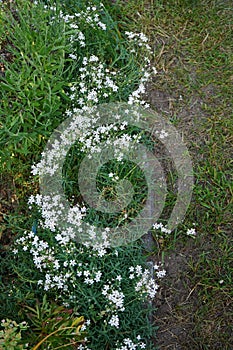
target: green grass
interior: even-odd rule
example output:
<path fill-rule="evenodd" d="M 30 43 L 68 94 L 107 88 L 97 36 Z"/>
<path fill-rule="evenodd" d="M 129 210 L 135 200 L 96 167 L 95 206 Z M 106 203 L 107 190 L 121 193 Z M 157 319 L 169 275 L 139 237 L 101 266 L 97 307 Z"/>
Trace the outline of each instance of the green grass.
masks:
<path fill-rule="evenodd" d="M 195 291 L 195 300 L 189 302 L 190 314 L 187 320 L 183 308 L 183 321 L 191 322 L 194 328 L 189 345 L 181 342 L 185 348 L 206 349 L 231 349 L 233 340 L 230 335 L 230 325 L 232 321 L 232 230 L 232 136 L 233 123 L 232 105 L 232 66 L 233 62 L 232 29 L 232 3 L 228 1 L 139 1 L 117 2 L 124 14 L 122 18 L 132 30 L 143 30 L 150 38 L 150 43 L 154 49 L 154 64 L 158 72 L 149 90 L 149 97 L 154 108 L 171 120 L 183 135 L 192 155 L 196 181 L 192 203 L 184 224 L 188 226 L 195 221 L 197 226 L 198 236 L 192 246 L 193 252 L 188 273 L 189 284 L 187 288 Z M 177 237 L 181 240 L 183 248 L 190 249 L 186 238 L 182 239 L 178 234 L 162 242 L 166 257 L 176 249 Z"/>

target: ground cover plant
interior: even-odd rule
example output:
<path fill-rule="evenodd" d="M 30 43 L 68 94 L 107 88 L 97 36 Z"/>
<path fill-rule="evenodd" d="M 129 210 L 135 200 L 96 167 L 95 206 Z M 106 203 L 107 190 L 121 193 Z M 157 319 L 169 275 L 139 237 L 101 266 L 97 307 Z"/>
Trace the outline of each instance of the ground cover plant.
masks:
<path fill-rule="evenodd" d="M 89 239 L 82 244 L 75 242 L 73 228 L 69 227 L 58 231 L 56 219 L 62 207 L 58 195 L 51 198 L 38 194 L 38 181 L 30 175 L 41 175 L 47 172 L 54 173 L 54 168 L 44 161 L 43 149 L 49 136 L 60 123 L 73 114 L 77 116 L 75 126 L 84 129 L 84 138 L 67 154 L 71 158 L 64 168 L 64 187 L 68 197 L 74 193 L 75 206 L 70 208 L 67 222 L 78 227 L 88 210 L 80 200 L 80 194 L 73 191 L 74 181 L 71 177 L 74 168 L 85 151 L 98 152 L 99 137 L 108 140 L 110 132 L 118 132 L 121 141 L 113 145 L 118 154 L 118 170 L 112 166 L 103 168 L 101 172 L 100 185 L 108 176 L 111 187 L 117 176 L 135 178 L 134 188 L 139 192 L 137 183 L 143 176 L 139 170 L 134 174 L 122 160 L 122 146 L 127 148 L 129 141 L 135 141 L 143 136 L 136 130 L 129 130 L 129 135 L 124 136 L 123 131 L 128 124 L 106 126 L 89 131 L 96 104 L 115 101 L 147 107 L 141 96 L 145 91 L 145 83 L 153 72 L 149 64 L 151 51 L 144 33 L 120 32 L 104 5 L 96 1 L 91 3 L 73 1 L 61 3 L 19 1 L 2 3 L 1 14 L 2 29 L 1 38 L 7 58 L 3 64 L 1 103 L 1 165 L 3 186 L 10 179 L 14 179 L 13 185 L 17 189 L 17 208 L 3 217 L 4 221 L 3 235 L 8 229 L 9 246 L 4 242 L 1 286 L 2 290 L 1 311 L 2 324 L 1 341 L 3 348 L 86 349 L 152 349 L 153 344 L 151 339 L 154 327 L 150 322 L 151 306 L 148 300 L 154 297 L 159 287 L 158 282 L 166 274 L 161 264 L 156 264 L 153 277 L 153 268 L 148 268 L 140 241 L 122 247 L 110 248 L 109 227 L 105 227 L 97 238 L 96 226 L 104 220 L 95 213 L 90 213 L 86 231 Z M 127 220 L 125 212 L 118 220 Z M 110 196 L 116 196 L 110 187 Z"/>
<path fill-rule="evenodd" d="M 95 0 L 88 8 L 85 1 L 70 1 L 54 4 L 50 3 L 6 2 L 1 13 L 1 54 L 3 58 L 0 125 L 1 159 L 1 296 L 0 313 L 3 320 L 0 345 L 8 349 L 38 348 L 119 349 L 154 349 L 159 345 L 163 349 L 170 348 L 197 349 L 230 349 L 232 345 L 230 326 L 231 320 L 231 307 L 232 261 L 230 216 L 231 198 L 229 151 L 231 118 L 231 39 L 230 6 L 226 3 L 208 2 L 197 4 L 193 2 L 133 1 L 104 2 L 104 6 Z M 102 240 L 93 247 L 87 242 L 81 246 L 52 229 L 55 217 L 47 216 L 48 203 L 38 193 L 38 181 L 31 173 L 31 165 L 35 176 L 41 172 L 41 154 L 50 135 L 61 122 L 81 109 L 91 109 L 97 104 L 119 101 L 147 106 L 140 96 L 149 91 L 148 99 L 155 109 L 182 131 L 193 154 L 196 177 L 194 196 L 185 223 L 171 234 L 161 223 L 153 225 L 154 251 L 146 254 L 142 240 L 122 248 L 109 248 L 108 230 L 103 231 Z M 131 164 L 120 161 L 107 163 L 101 169 L 98 179 L 99 190 L 105 190 L 105 198 L 112 200 L 117 194 L 115 185 L 119 179 L 130 180 L 137 195 L 128 213 L 124 211 L 118 216 L 104 216 L 94 211 L 87 212 L 81 201 L 75 174 L 85 151 L 92 146 L 95 151 L 98 144 L 87 134 L 81 143 L 75 143 L 68 153 L 63 171 L 63 187 L 70 203 L 80 206 L 79 214 L 93 225 L 89 227 L 91 238 L 95 238 L 95 225 L 111 226 L 128 220 L 136 214 L 145 198 L 146 189 L 144 176 L 138 167 L 132 172 Z M 149 148 L 153 140 L 148 140 L 147 135 L 125 125 L 119 130 L 104 130 L 105 139 L 116 132 L 122 137 L 127 130 L 129 138 L 144 140 Z M 158 290 L 165 271 L 159 260 L 164 262 L 168 271 L 168 279 L 164 279 L 162 293 Z M 173 205 L 174 193 L 170 191 L 166 210 Z M 176 175 L 168 171 L 167 176 L 173 179 Z M 159 74 L 153 75 L 153 66 L 157 68 Z M 154 298 L 154 304 L 148 303 L 148 297 Z M 158 313 L 152 313 L 153 306 L 158 307 Z M 155 332 L 156 325 L 160 325 L 160 333 Z M 196 239 L 191 239 L 181 233 L 187 233 Z M 145 264 L 149 254 L 151 265 Z M 142 32 L 147 34 L 152 52 L 145 36 Z M 153 80 L 146 84 L 150 74 Z M 71 221 L 78 219 L 71 215 Z"/>

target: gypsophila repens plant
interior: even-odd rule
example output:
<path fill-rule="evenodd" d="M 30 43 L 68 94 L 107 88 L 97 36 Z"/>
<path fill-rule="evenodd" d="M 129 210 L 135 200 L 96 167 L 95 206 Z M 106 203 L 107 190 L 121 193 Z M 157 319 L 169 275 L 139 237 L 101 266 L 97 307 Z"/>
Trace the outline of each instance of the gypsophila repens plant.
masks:
<path fill-rule="evenodd" d="M 34 261 L 35 266 L 41 273 L 42 279 L 36 281 L 43 292 L 53 292 L 58 302 L 62 302 L 67 307 L 77 306 L 79 314 L 85 315 L 87 330 L 87 340 L 85 349 L 105 348 L 107 345 L 114 349 L 119 342 L 124 342 L 126 338 L 130 338 L 129 342 L 136 342 L 139 336 L 143 339 L 138 343 L 139 349 L 144 347 L 152 331 L 147 318 L 150 311 L 148 305 L 143 305 L 148 298 L 154 298 L 159 287 L 159 280 L 166 274 L 163 268 L 159 263 L 154 266 L 154 277 L 148 268 L 143 257 L 140 245 L 135 244 L 127 247 L 113 249 L 109 247 L 108 236 L 108 230 L 103 231 L 102 241 L 93 245 L 89 242 L 80 246 L 71 240 L 65 241 L 61 234 L 56 235 L 39 227 L 37 233 L 25 231 L 24 235 L 16 240 L 14 253 L 18 258 L 22 253 Z M 89 236 L 95 239 L 95 227 L 90 227 Z M 97 346 L 93 340 L 97 340 Z"/>
<path fill-rule="evenodd" d="M 116 196 L 113 182 L 120 178 L 133 181 L 136 192 L 141 192 L 138 186 L 143 177 L 139 170 L 133 175 L 124 162 L 124 154 L 130 151 L 131 144 L 139 144 L 144 133 L 122 122 L 116 112 L 114 121 L 98 126 L 99 118 L 96 108 L 100 104 L 125 101 L 124 113 L 128 115 L 135 106 L 149 107 L 144 97 L 146 84 L 156 71 L 150 64 L 151 49 L 148 44 L 148 39 L 143 33 L 121 32 L 103 5 L 99 1 L 61 3 L 20 1 L 15 13 L 11 18 L 19 30 L 14 30 L 10 39 L 17 44 L 11 49 L 15 57 L 14 63 L 7 66 L 8 70 L 4 82 L 5 114 L 9 108 L 8 99 L 12 100 L 14 113 L 20 117 L 11 125 L 12 113 L 4 124 L 4 128 L 11 132 L 17 131 L 11 140 L 5 140 L 11 159 L 13 150 L 15 156 L 20 148 L 24 156 L 31 153 L 37 144 L 37 153 L 55 127 L 62 121 L 74 115 L 74 121 L 66 131 L 60 135 L 48 154 L 42 153 L 40 161 L 31 168 L 34 176 L 52 176 L 56 173 L 61 155 L 77 159 L 77 164 L 88 153 L 90 160 L 99 154 L 103 142 L 112 147 L 117 163 L 117 167 L 102 168 L 100 182 L 108 178 L 111 198 Z M 57 302 L 67 308 L 75 307 L 85 320 L 81 330 L 86 330 L 86 337 L 77 349 L 89 350 L 110 349 L 120 350 L 131 349 L 154 349 L 150 339 L 154 330 L 149 317 L 152 311 L 149 300 L 155 298 L 159 285 L 159 280 L 166 274 L 160 262 L 149 270 L 142 248 L 142 242 L 137 241 L 124 247 L 112 247 L 110 229 L 96 211 L 92 213 L 89 206 L 85 204 L 78 193 L 64 220 L 64 212 L 65 208 L 59 194 L 53 196 L 37 194 L 29 197 L 28 204 L 31 211 L 29 225 L 35 220 L 32 229 L 25 230 L 15 241 L 13 252 L 18 265 L 22 261 L 32 263 L 40 276 L 39 280 L 26 282 L 35 284 L 41 291 L 41 295 L 47 294 Z M 129 220 L 131 213 L 124 211 L 114 222 L 114 226 L 121 225 L 122 221 Z M 22 58 L 28 81 L 15 79 L 22 67 Z M 69 183 L 69 172 L 73 172 L 72 168 L 63 171 L 64 177 L 63 181 L 72 190 L 72 183 Z M 27 41 L 20 46 L 25 30 L 27 34 Z M 30 133 L 31 137 L 26 141 L 22 136 Z M 24 278 L 25 270 L 20 271 L 19 278 Z M 82 135 L 78 140 L 76 130 L 81 131 Z M 60 221 L 65 221 L 63 230 L 59 225 Z M 77 234 L 84 239 L 81 243 L 77 239 Z M 102 227 L 101 233 L 97 232 L 96 226 Z M 135 113 L 134 118 L 140 118 L 140 114 Z M 38 145 L 38 136 L 42 143 Z M 91 224 L 87 221 L 91 216 Z M 23 17 L 23 10 L 27 15 Z M 37 22 L 39 15 L 41 20 Z"/>

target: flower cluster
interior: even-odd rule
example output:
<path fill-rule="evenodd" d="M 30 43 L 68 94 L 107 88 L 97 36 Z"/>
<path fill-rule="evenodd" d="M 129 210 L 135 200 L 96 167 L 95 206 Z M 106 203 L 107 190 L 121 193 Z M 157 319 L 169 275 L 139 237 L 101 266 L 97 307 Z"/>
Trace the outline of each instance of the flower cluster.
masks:
<path fill-rule="evenodd" d="M 102 230 L 101 234 L 98 236 L 95 231 L 95 227 L 87 224 L 87 228 L 88 226 L 90 228 L 86 230 L 89 235 L 89 240 L 83 243 L 83 245 L 87 248 L 91 248 L 89 253 L 93 256 L 103 257 L 107 252 L 107 248 L 111 247 L 110 246 L 110 243 L 108 238 L 108 234 L 110 230 L 108 227 Z"/>
<path fill-rule="evenodd" d="M 31 166 L 33 175 L 42 175 L 47 174 L 52 178 L 57 171 L 61 162 L 65 157 L 70 148 L 78 139 L 81 144 L 81 152 L 85 153 L 89 151 L 89 157 L 94 153 L 98 154 L 101 150 L 100 144 L 104 141 L 114 149 L 116 158 L 122 159 L 123 156 L 122 151 L 124 148 L 128 152 L 131 142 L 134 144 L 140 142 L 141 136 L 136 134 L 132 136 L 126 133 L 122 134 L 127 126 L 128 122 L 119 120 L 123 116 L 131 112 L 133 119 L 135 114 L 135 117 L 140 118 L 140 111 L 136 116 L 133 108 L 122 110 L 115 108 L 115 120 L 113 123 L 105 124 L 98 126 L 100 118 L 99 111 L 94 107 L 88 107 L 85 111 L 82 109 L 76 109 L 71 121 L 65 130 L 60 131 L 59 138 L 55 139 L 47 152 L 42 152 L 42 156 L 40 162 L 36 165 Z M 111 120 L 114 110 L 110 110 L 108 115 L 108 111 L 105 111 L 105 117 Z M 111 140 L 111 135 L 118 132 L 118 137 Z M 72 115 L 71 111 L 67 111 L 67 116 Z M 53 200 L 57 201 L 58 197 Z M 40 202 L 36 204 L 40 206 Z"/>
<path fill-rule="evenodd" d="M 71 105 L 72 109 L 78 106 L 81 108 L 88 106 L 96 105 L 97 103 L 107 101 L 108 98 L 118 91 L 118 87 L 115 82 L 115 77 L 117 73 L 115 71 L 111 71 L 107 68 L 105 68 L 103 63 L 101 63 L 99 58 L 95 55 L 91 55 L 90 57 L 84 57 L 82 60 L 82 66 L 78 69 L 79 75 L 78 73 L 79 81 L 70 85 L 70 90 L 69 97 L 71 101 Z M 69 55 L 73 60 L 77 60 L 77 56 L 71 54 Z M 69 116 L 69 110 L 65 113 Z"/>
<path fill-rule="evenodd" d="M 104 10 L 104 6 L 101 2 L 98 7 L 93 5 L 88 6 L 84 9 L 86 10 L 81 10 L 73 15 L 70 15 L 65 13 L 61 10 L 59 10 L 59 17 L 69 24 L 71 28 L 77 29 L 79 28 L 77 24 L 77 23 L 81 22 L 82 23 L 83 22 L 88 25 L 94 29 L 98 28 L 105 31 L 107 27 L 105 23 L 103 23 L 100 17 L 100 13 Z M 55 8 L 54 7 L 50 8 L 50 10 Z M 55 17 L 51 19 L 53 20 Z"/>
<path fill-rule="evenodd" d="M 146 85 L 149 80 L 151 76 L 157 73 L 156 69 L 153 66 L 151 70 L 151 62 L 150 58 L 152 54 L 152 49 L 148 43 L 148 39 L 144 33 L 135 33 L 126 31 L 125 33 L 130 43 L 134 45 L 131 47 L 130 52 L 137 55 L 143 51 L 143 55 L 142 55 L 144 62 L 144 66 L 141 70 L 142 75 L 139 81 L 138 88 L 129 95 L 128 102 L 131 105 L 139 104 L 145 108 L 150 108 L 149 104 L 144 100 L 142 98 L 146 91 Z"/>
<path fill-rule="evenodd" d="M 156 237 L 165 236 L 171 234 L 171 230 L 169 229 L 161 223 L 156 223 L 154 224 L 153 225 L 153 229 L 154 229 L 156 233 Z"/>
<path fill-rule="evenodd" d="M 188 229 L 186 233 L 188 236 L 195 237 L 197 234 L 195 226 L 194 228 L 192 228 Z"/>
<path fill-rule="evenodd" d="M 132 266 L 129 269 L 130 274 L 129 277 L 131 280 L 140 278 L 137 282 L 135 286 L 135 291 L 137 292 L 144 297 L 146 296 L 144 295 L 151 297 L 149 298 L 154 298 L 156 294 L 159 287 L 154 277 L 149 269 L 145 269 L 143 270 L 142 266 L 138 265 L 136 267 Z M 166 273 L 165 270 L 160 270 L 162 266 L 155 265 L 154 269 L 156 270 L 156 274 L 157 278 L 161 278 L 165 276 Z"/>
<path fill-rule="evenodd" d="M 116 348 L 116 350 L 133 350 L 146 349 L 146 345 L 145 343 L 141 341 L 141 337 L 139 334 L 137 337 L 137 343 L 135 343 L 130 339 L 128 338 L 124 339 L 121 346 Z"/>
<path fill-rule="evenodd" d="M 52 196 L 43 196 L 38 194 L 35 196 L 30 196 L 28 201 L 30 209 L 34 203 L 40 211 L 43 220 L 41 223 L 44 228 L 49 228 L 53 233 L 64 216 L 65 206 L 63 197 L 59 195 Z M 75 226 L 76 228 L 80 226 L 82 221 L 85 216 L 86 212 L 86 207 L 77 205 L 74 207 L 69 207 L 67 215 L 67 223 Z M 70 226 L 66 227 L 68 228 L 59 233 L 55 236 L 58 242 L 63 243 L 75 238 L 74 229 Z"/>
<path fill-rule="evenodd" d="M 104 285 L 102 292 L 102 293 L 106 298 L 108 301 L 111 308 L 117 310 L 123 311 L 125 310 L 124 305 L 124 294 L 120 291 L 116 289 L 111 288 L 110 285 L 106 284 L 108 285 Z"/>
<path fill-rule="evenodd" d="M 117 347 L 112 350 L 135 350 L 146 349 L 146 342 L 145 344 L 142 340 L 141 342 L 141 336 L 139 335 L 138 334 L 136 342 L 131 340 L 130 338 L 124 338 L 120 345 L 118 341 L 116 345 Z M 90 348 L 85 345 L 82 345 L 82 344 L 78 346 L 77 350 L 91 350 Z"/>

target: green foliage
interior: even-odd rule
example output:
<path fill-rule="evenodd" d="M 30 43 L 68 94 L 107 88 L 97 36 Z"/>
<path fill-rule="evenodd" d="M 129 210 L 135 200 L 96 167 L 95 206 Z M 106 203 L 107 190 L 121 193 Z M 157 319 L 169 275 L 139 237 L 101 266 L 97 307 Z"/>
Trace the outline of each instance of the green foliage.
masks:
<path fill-rule="evenodd" d="M 51 256 L 46 258 L 46 251 L 39 251 L 40 255 L 45 257 L 44 266 L 39 281 L 39 276 L 36 277 L 38 282 L 33 288 L 37 289 L 37 284 L 41 286 L 38 292 L 41 298 L 43 283 L 49 298 L 44 297 L 42 302 L 32 307 L 33 301 L 30 300 L 30 307 L 26 306 L 21 301 L 21 317 L 25 318 L 25 312 L 31 323 L 30 343 L 34 344 L 45 336 L 50 334 L 60 328 L 60 324 L 57 320 L 57 314 L 62 314 L 62 327 L 66 324 L 66 320 L 71 309 L 77 310 L 79 315 L 84 315 L 85 319 L 91 321 L 86 330 L 90 348 L 94 350 L 108 348 L 114 348 L 117 342 L 126 338 L 135 339 L 139 334 L 142 340 L 147 341 L 147 349 L 153 349 L 150 339 L 154 334 L 155 329 L 149 318 L 153 311 L 152 305 L 145 299 L 146 291 L 135 291 L 135 284 L 141 280 L 142 276 L 135 277 L 135 283 L 129 276 L 131 266 L 141 266 L 143 271 L 148 268 L 145 255 L 143 255 L 142 245 L 138 242 L 125 247 L 114 249 L 108 249 L 107 253 L 101 257 L 90 247 L 72 242 L 66 246 L 58 245 L 54 237 L 54 233 L 38 228 L 37 236 L 40 242 L 49 242 Z M 18 246 L 17 258 L 22 261 L 22 265 L 18 280 L 25 283 L 27 291 L 33 281 L 26 281 L 29 265 L 32 261 L 32 257 L 29 251 L 33 246 L 25 233 L 23 246 Z M 114 303 L 109 302 L 102 292 L 106 285 L 110 285 L 110 291 L 121 291 L 124 296 L 125 311 L 121 311 L 115 307 Z M 119 316 L 120 323 L 119 328 L 111 327 L 108 322 L 115 313 Z M 56 283 L 44 285 L 46 275 L 52 281 L 61 281 L 67 287 L 58 288 Z M 19 283 L 14 290 L 17 295 L 22 287 Z M 100 281 L 95 281 L 95 275 L 101 271 Z M 60 331 L 53 336 L 57 342 L 60 338 Z M 57 260 L 59 270 L 54 269 L 53 261 Z M 61 303 L 65 304 L 70 309 L 57 307 Z M 85 282 L 90 278 L 94 280 L 92 284 Z M 66 281 L 64 277 L 66 273 L 70 276 Z M 47 340 L 52 342 L 53 335 Z M 27 252 L 22 247 L 28 247 Z M 56 299 L 56 304 L 50 301 Z M 15 268 L 19 271 L 17 264 Z"/>
<path fill-rule="evenodd" d="M 37 302 L 35 308 L 25 305 L 25 311 L 27 316 L 30 321 L 30 334 L 27 335 L 28 339 L 34 350 L 38 349 L 53 349 L 65 347 L 68 349 L 73 349 L 76 344 L 76 346 L 85 338 L 85 333 L 80 331 L 84 320 L 83 316 L 77 318 L 72 309 L 68 309 L 63 306 L 58 306 L 56 303 L 48 301 L 46 295 L 44 295 L 42 303 Z"/>
<path fill-rule="evenodd" d="M 22 342 L 22 336 L 21 332 L 27 330 L 28 326 L 25 321 L 18 324 L 14 321 L 7 319 L 6 321 L 2 319 L 1 325 L 3 328 L 3 330 L 0 330 L 0 347 L 2 350 L 6 349 L 7 350 L 23 350 L 27 348 L 27 346 L 23 345 Z"/>
<path fill-rule="evenodd" d="M 62 118 L 62 107 L 65 94 L 64 89 L 66 85 L 66 81 L 62 77 L 64 72 L 65 52 L 65 36 L 63 24 L 55 21 L 51 25 L 49 22 L 49 16 L 44 10 L 42 5 L 36 6 L 26 1 L 19 1 L 15 8 L 10 10 L 5 9 L 1 16 L 4 24 L 5 38 L 5 49 L 11 54 L 11 62 L 4 61 L 6 75 L 2 78 L 1 101 L 0 127 L 1 163 L 9 170 L 18 157 L 21 161 L 21 165 L 26 159 L 29 154 L 32 158 L 37 155 L 46 138 Z"/>

